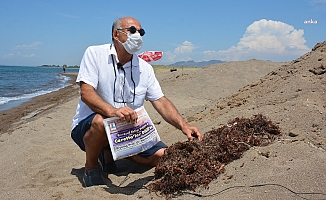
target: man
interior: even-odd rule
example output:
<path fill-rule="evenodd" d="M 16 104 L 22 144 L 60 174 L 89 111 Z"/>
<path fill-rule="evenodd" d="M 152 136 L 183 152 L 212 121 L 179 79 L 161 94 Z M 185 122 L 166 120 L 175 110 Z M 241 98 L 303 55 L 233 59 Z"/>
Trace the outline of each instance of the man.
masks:
<path fill-rule="evenodd" d="M 182 118 L 172 103 L 164 96 L 150 64 L 139 58 L 135 53 L 140 50 L 142 43 L 142 36 L 146 33 L 137 20 L 131 17 L 125 17 L 115 21 L 112 26 L 112 40 L 113 44 L 108 44 L 88 47 L 82 59 L 78 76 L 76 81 L 80 86 L 80 92 L 81 96 L 77 107 L 76 114 L 73 119 L 71 136 L 76 143 L 86 154 L 85 172 L 83 179 L 85 186 L 102 185 L 104 182 L 101 172 L 101 163 L 103 171 L 112 161 L 112 156 L 108 147 L 108 141 L 103 122 L 104 118 L 116 116 L 127 122 L 136 122 L 137 118 L 137 114 L 134 110 L 142 106 L 145 100 L 149 100 L 162 117 L 169 123 L 179 129 L 191 140 L 195 137 L 202 141 L 202 135 L 197 128 L 186 123 Z M 134 156 L 129 157 L 130 160 L 144 165 L 153 166 L 157 165 L 159 158 L 163 156 L 166 145 L 162 142 L 160 142 L 150 149 Z M 111 162 L 107 163 L 102 160 L 99 165 L 98 158 L 104 153 L 105 160 Z"/>

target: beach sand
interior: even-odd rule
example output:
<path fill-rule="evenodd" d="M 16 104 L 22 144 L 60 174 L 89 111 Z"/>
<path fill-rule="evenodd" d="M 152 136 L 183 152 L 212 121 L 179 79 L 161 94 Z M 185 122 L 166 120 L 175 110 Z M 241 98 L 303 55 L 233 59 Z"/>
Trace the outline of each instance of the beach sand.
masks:
<path fill-rule="evenodd" d="M 188 191 L 174 199 L 326 199 L 326 60 L 326 41 L 319 44 L 310 52 L 291 62 L 279 63 L 251 59 L 253 60 L 217 64 L 196 70 L 180 70 L 173 72 L 162 72 L 156 74 L 164 93 L 176 106 L 183 117 L 191 124 L 198 126 L 202 133 L 218 127 L 237 117 L 249 117 L 261 113 L 280 127 L 282 135 L 279 140 L 265 147 L 254 147 L 244 153 L 243 157 L 226 165 L 225 172 L 209 184 L 209 188 L 198 187 L 195 192 Z M 116 174 L 104 174 L 108 177 L 106 186 L 83 188 L 81 181 L 84 169 L 85 155 L 70 138 L 70 126 L 75 112 L 79 94 L 78 86 L 73 85 L 55 92 L 38 97 L 16 108 L 0 112 L 0 167 L 1 171 L 0 188 L 0 199 L 165 199 L 165 197 L 149 191 L 146 187 L 154 178 L 154 168 L 143 167 L 125 160 L 117 161 L 119 169 Z M 161 123 L 156 125 L 162 140 L 169 145 L 181 141 L 186 141 L 186 137 L 178 130 L 165 122 L 147 101 L 145 106 L 153 121 Z M 262 156 L 262 151 L 270 156 Z"/>

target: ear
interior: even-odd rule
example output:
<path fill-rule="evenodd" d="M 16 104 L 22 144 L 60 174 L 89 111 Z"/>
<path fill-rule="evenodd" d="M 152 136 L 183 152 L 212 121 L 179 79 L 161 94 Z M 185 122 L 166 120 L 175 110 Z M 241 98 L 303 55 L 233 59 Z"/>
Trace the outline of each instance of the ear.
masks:
<path fill-rule="evenodd" d="M 112 35 L 113 40 L 118 40 L 119 31 L 115 29 L 114 31 L 113 29 L 113 37 Z"/>

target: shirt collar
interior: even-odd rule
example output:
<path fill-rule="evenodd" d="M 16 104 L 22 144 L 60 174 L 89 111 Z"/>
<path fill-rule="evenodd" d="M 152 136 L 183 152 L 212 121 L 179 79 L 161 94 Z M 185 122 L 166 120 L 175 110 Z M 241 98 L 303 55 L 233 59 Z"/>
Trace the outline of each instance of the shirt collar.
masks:
<path fill-rule="evenodd" d="M 113 62 L 117 63 L 119 62 L 116 50 L 114 44 L 111 44 L 109 50 L 109 55 L 113 55 L 113 58 L 116 60 Z M 132 60 L 132 64 L 133 66 L 131 67 L 139 67 L 139 62 L 138 58 L 139 59 L 137 55 L 135 54 L 133 54 Z M 130 65 L 131 63 L 130 61 L 128 62 L 124 65 L 123 64 L 123 68 L 128 68 L 132 65 Z"/>

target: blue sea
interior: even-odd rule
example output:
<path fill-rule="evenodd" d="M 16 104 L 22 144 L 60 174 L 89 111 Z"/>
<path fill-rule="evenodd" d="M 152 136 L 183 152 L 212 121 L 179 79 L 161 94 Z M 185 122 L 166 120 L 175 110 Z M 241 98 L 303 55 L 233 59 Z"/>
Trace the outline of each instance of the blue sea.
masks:
<path fill-rule="evenodd" d="M 0 66 L 0 111 L 6 110 L 20 105 L 25 102 L 29 101 L 34 97 L 56 91 L 69 85 L 70 77 L 64 75 L 62 68 L 56 67 L 41 67 L 19 66 Z M 65 73 L 78 72 L 79 68 L 67 68 Z"/>

